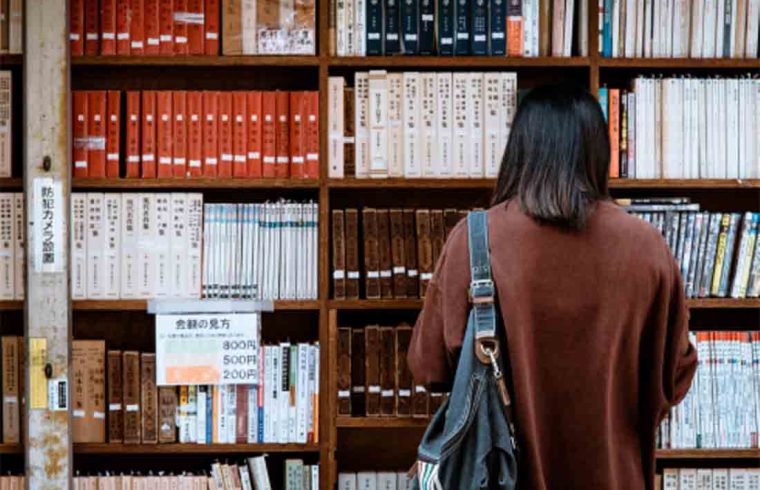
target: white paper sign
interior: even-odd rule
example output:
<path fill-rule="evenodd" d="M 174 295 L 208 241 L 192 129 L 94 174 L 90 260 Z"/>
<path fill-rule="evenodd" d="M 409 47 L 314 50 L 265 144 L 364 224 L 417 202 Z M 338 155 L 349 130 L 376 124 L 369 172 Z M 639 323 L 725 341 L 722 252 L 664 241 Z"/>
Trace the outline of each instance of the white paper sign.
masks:
<path fill-rule="evenodd" d="M 65 256 L 63 233 L 64 208 L 62 197 L 62 187 L 61 182 L 49 177 L 34 178 L 33 191 L 33 230 L 34 250 L 32 263 L 36 272 L 51 273 L 62 272 Z"/>
<path fill-rule="evenodd" d="M 258 384 L 258 368 L 260 329 L 260 313 L 223 313 L 205 314 L 189 313 L 187 314 L 160 314 L 156 316 L 156 345 L 157 385 L 197 385 Z"/>

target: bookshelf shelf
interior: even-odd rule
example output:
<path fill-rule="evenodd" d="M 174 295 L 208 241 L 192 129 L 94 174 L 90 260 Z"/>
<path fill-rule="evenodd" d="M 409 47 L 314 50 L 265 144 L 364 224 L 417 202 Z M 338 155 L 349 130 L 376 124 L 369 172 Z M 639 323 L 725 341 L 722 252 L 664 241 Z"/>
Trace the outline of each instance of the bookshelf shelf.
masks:
<path fill-rule="evenodd" d="M 719 69 L 723 68 L 732 69 L 760 69 L 760 59 L 709 58 L 704 59 L 696 58 L 603 58 L 599 57 L 597 63 L 600 68 L 661 68 L 666 69 L 675 68 L 698 69 Z"/>
<path fill-rule="evenodd" d="M 10 66 L 21 66 L 23 62 L 23 55 L 19 54 L 0 54 L 0 68 Z"/>
<path fill-rule="evenodd" d="M 657 450 L 656 455 L 659 460 L 673 459 L 760 459 L 760 448 L 753 448 L 751 449 L 663 449 Z"/>
<path fill-rule="evenodd" d="M 11 190 L 22 191 L 23 187 L 23 178 L 0 178 L 0 190 Z"/>
<path fill-rule="evenodd" d="M 474 68 L 507 67 L 517 68 L 524 67 L 557 68 L 590 67 L 590 57 L 571 57 L 567 58 L 539 57 L 527 58 L 521 57 L 483 56 L 410 56 L 399 55 L 394 56 L 343 57 L 333 56 L 327 58 L 329 65 L 337 67 L 429 67 L 442 68 Z"/>
<path fill-rule="evenodd" d="M 319 188 L 318 180 L 308 179 L 277 179 L 218 178 L 176 179 L 172 178 L 158 179 L 125 179 L 73 178 L 71 187 L 75 190 L 110 189 L 184 189 L 212 190 L 221 189 L 275 189 L 292 188 L 315 189 Z"/>
<path fill-rule="evenodd" d="M 429 419 L 425 418 L 378 417 L 361 417 L 337 416 L 336 423 L 337 428 L 353 428 L 351 429 L 364 428 L 380 429 L 389 428 L 424 428 L 429 424 Z"/>
<path fill-rule="evenodd" d="M 222 66 L 258 66 L 285 67 L 318 66 L 321 59 L 317 56 L 278 56 L 274 55 L 266 56 L 262 55 L 240 56 L 205 55 L 190 55 L 186 56 L 90 56 L 72 57 L 73 66 L 183 66 L 209 67 Z"/>
<path fill-rule="evenodd" d="M 73 305 L 73 311 L 147 311 L 147 300 L 74 300 Z M 283 300 L 274 302 L 275 311 L 280 310 L 313 311 L 317 311 L 321 308 L 318 300 Z"/>
<path fill-rule="evenodd" d="M 328 179 L 327 184 L 330 189 L 474 189 L 493 189 L 496 179 L 469 179 L 465 178 L 453 179 L 410 178 L 366 179 L 347 178 L 343 179 Z M 609 185 L 611 189 L 760 189 L 760 179 L 611 179 Z"/>
<path fill-rule="evenodd" d="M 74 445 L 74 454 L 89 454 L 94 455 L 123 454 L 146 455 L 156 454 L 161 455 L 184 454 L 232 454 L 255 453 L 302 453 L 319 452 L 319 444 L 179 444 L 147 444 L 95 443 L 79 443 Z"/>
<path fill-rule="evenodd" d="M 20 444 L 0 444 L 0 454 L 23 454 L 23 446 Z"/>
<path fill-rule="evenodd" d="M 409 310 L 420 309 L 423 304 L 423 300 L 419 299 L 398 299 L 372 300 L 361 299 L 357 300 L 329 300 L 328 305 L 329 308 L 340 310 Z M 687 300 L 687 305 L 693 309 L 723 309 L 727 308 L 738 309 L 755 309 L 760 308 L 760 298 L 746 298 L 742 299 L 722 298 L 698 298 Z"/>
<path fill-rule="evenodd" d="M 23 310 L 24 306 L 24 300 L 6 300 L 4 301 L 0 301 L 0 311 L 8 311 Z"/>

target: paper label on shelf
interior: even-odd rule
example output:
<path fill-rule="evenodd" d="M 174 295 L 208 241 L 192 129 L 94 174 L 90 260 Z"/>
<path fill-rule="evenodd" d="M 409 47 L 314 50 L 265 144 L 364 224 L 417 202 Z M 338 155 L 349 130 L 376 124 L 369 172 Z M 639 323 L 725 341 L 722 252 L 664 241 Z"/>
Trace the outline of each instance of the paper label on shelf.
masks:
<path fill-rule="evenodd" d="M 48 383 L 44 372 L 47 358 L 47 338 L 29 338 L 30 388 L 30 409 L 46 409 L 48 406 Z"/>
<path fill-rule="evenodd" d="M 63 271 L 65 256 L 63 233 L 64 209 L 62 191 L 62 183 L 49 177 L 39 177 L 34 179 L 33 186 L 33 194 L 32 237 L 34 245 L 32 263 L 35 271 L 42 273 L 58 273 Z"/>
<path fill-rule="evenodd" d="M 188 313 L 156 315 L 156 346 L 157 382 L 158 386 L 173 385 L 204 385 L 257 384 L 260 335 L 260 313 Z"/>

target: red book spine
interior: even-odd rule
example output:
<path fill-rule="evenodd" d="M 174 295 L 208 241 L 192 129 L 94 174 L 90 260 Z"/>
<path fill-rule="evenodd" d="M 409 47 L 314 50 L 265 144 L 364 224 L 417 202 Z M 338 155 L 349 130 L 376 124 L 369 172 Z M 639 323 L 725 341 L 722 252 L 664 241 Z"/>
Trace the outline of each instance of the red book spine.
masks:
<path fill-rule="evenodd" d="M 144 4 L 143 0 L 130 0 L 130 54 L 137 55 L 141 55 L 145 53 Z"/>
<path fill-rule="evenodd" d="M 174 0 L 174 11 L 171 17 L 171 26 L 173 30 L 173 35 L 174 43 L 172 52 L 176 54 L 188 54 L 188 25 L 187 21 L 188 17 L 188 4 L 187 0 Z"/>
<path fill-rule="evenodd" d="M 304 178 L 305 174 L 304 164 L 305 164 L 305 107 L 305 93 L 301 91 L 292 91 L 289 96 L 290 128 L 289 141 L 290 139 L 290 176 L 294 178 Z"/>
<path fill-rule="evenodd" d="M 144 32 L 145 42 L 144 53 L 147 55 L 155 55 L 160 53 L 160 38 L 159 15 L 159 0 L 143 0 L 144 4 Z"/>
<path fill-rule="evenodd" d="M 131 0 L 116 0 L 116 53 L 119 55 L 129 55 L 130 53 L 131 41 Z"/>
<path fill-rule="evenodd" d="M 185 0 L 187 3 L 187 42 L 188 46 L 187 53 L 195 55 L 204 54 L 205 49 L 204 34 L 205 36 L 204 19 L 204 0 Z"/>
<path fill-rule="evenodd" d="M 320 171 L 319 144 L 319 92 L 316 91 L 306 92 L 307 103 L 305 104 L 306 114 L 306 150 L 305 177 L 311 179 L 318 179 Z"/>
<path fill-rule="evenodd" d="M 88 91 L 88 111 L 89 117 L 87 129 L 88 129 L 88 177 L 105 178 L 106 156 L 106 91 Z"/>
<path fill-rule="evenodd" d="M 247 177 L 247 93 L 239 91 L 232 94 L 233 98 L 233 177 Z"/>
<path fill-rule="evenodd" d="M 185 91 L 173 91 L 173 111 L 174 115 L 173 130 L 173 177 L 185 178 L 187 171 L 187 109 L 186 105 L 187 101 L 187 96 Z"/>
<path fill-rule="evenodd" d="M 189 177 L 198 177 L 202 175 L 203 149 L 203 96 L 202 92 L 196 91 L 189 91 L 186 96 L 187 107 L 188 131 L 187 138 L 188 144 L 187 149 L 188 167 L 187 171 Z"/>
<path fill-rule="evenodd" d="M 609 178 L 620 178 L 619 146 L 620 124 L 620 89 L 608 89 L 609 100 L 608 117 L 608 129 L 611 148 L 609 171 Z"/>
<path fill-rule="evenodd" d="M 205 54 L 210 55 L 217 55 L 219 51 L 220 4 L 219 0 L 205 0 L 204 5 L 205 48 Z"/>
<path fill-rule="evenodd" d="M 74 168 L 73 173 L 74 177 L 88 177 L 88 91 L 74 91 L 72 97 L 72 112 L 74 116 L 73 129 L 73 156 L 72 154 Z"/>
<path fill-rule="evenodd" d="M 275 177 L 282 178 L 287 178 L 289 173 L 290 157 L 289 128 L 289 92 L 277 91 L 275 96 L 276 112 L 276 143 L 275 150 L 276 156 Z"/>
<path fill-rule="evenodd" d="M 85 0 L 85 55 L 97 55 L 99 52 L 99 28 L 100 24 L 99 15 L 99 4 L 98 0 Z"/>
<path fill-rule="evenodd" d="M 163 55 L 172 55 L 175 51 L 175 39 L 174 35 L 175 31 L 174 18 L 175 10 L 178 9 L 177 4 L 180 3 L 179 0 L 170 1 L 166 0 L 160 0 L 159 9 L 159 52 Z"/>
<path fill-rule="evenodd" d="M 258 91 L 251 91 L 247 93 L 248 128 L 247 157 L 248 177 L 253 178 L 262 178 L 262 117 L 261 113 L 262 109 L 262 92 Z"/>
<path fill-rule="evenodd" d="M 100 21 L 100 33 L 101 37 L 100 54 L 105 55 L 112 55 L 116 54 L 116 0 L 101 0 Z"/>
<path fill-rule="evenodd" d="M 248 428 L 248 417 L 249 409 L 248 405 L 249 393 L 248 395 L 249 387 L 246 385 L 235 385 L 236 393 L 236 431 L 235 429 L 236 438 L 235 442 L 239 444 L 247 444 Z"/>
<path fill-rule="evenodd" d="M 276 157 L 275 155 L 276 151 L 275 106 L 275 92 L 263 92 L 262 97 L 262 177 L 276 177 Z"/>
<path fill-rule="evenodd" d="M 157 174 L 159 178 L 165 178 L 172 177 L 173 173 L 173 151 L 172 138 L 173 134 L 172 127 L 173 114 L 172 103 L 172 91 L 158 91 L 156 94 L 156 111 L 157 115 L 156 130 L 157 139 L 156 142 L 156 148 L 158 167 Z"/>
<path fill-rule="evenodd" d="M 218 107 L 218 98 L 219 92 L 213 91 L 205 91 L 203 94 L 203 112 L 204 116 L 202 132 L 203 136 L 203 152 L 204 158 L 203 175 L 207 177 L 216 177 L 219 156 L 218 137 L 218 125 L 217 121 Z"/>
<path fill-rule="evenodd" d="M 141 154 L 141 141 L 140 137 L 141 123 L 141 93 L 138 91 L 128 91 L 126 94 L 126 121 L 125 144 L 125 152 L 126 178 L 135 178 L 139 177 Z"/>
<path fill-rule="evenodd" d="M 220 157 L 218 171 L 218 176 L 226 178 L 232 176 L 233 148 L 232 121 L 232 92 L 220 92 L 218 99 L 219 119 L 219 151 Z"/>
<path fill-rule="evenodd" d="M 69 22 L 69 35 L 71 56 L 82 56 L 84 52 L 85 22 L 85 0 L 70 0 Z"/>
<path fill-rule="evenodd" d="M 111 90 L 107 92 L 107 119 L 106 142 L 106 177 L 111 178 L 119 178 L 120 139 L 121 99 L 121 92 L 116 90 Z"/>
<path fill-rule="evenodd" d="M 142 91 L 142 128 L 141 133 L 142 139 L 141 178 L 156 178 L 157 174 L 156 161 L 156 91 Z"/>

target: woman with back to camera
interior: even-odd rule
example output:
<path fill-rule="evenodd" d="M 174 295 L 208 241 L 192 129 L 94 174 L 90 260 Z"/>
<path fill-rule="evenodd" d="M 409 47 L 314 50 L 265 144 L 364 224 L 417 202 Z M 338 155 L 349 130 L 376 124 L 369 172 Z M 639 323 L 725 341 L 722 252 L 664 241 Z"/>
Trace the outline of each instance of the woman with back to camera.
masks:
<path fill-rule="evenodd" d="M 688 314 L 678 266 L 663 238 L 654 227 L 619 208 L 608 196 L 609 141 L 605 122 L 598 102 L 584 89 L 554 86 L 534 89 L 523 100 L 516 115 L 487 217 L 492 271 L 507 339 L 519 460 L 519 489 L 652 489 L 655 466 L 655 433 L 661 418 L 686 395 L 696 368 L 696 352 L 688 340 Z M 470 276 L 466 219 L 461 221 L 450 235 L 439 260 L 416 325 L 407 358 L 417 382 L 445 386 L 451 384 L 467 321 Z"/>

